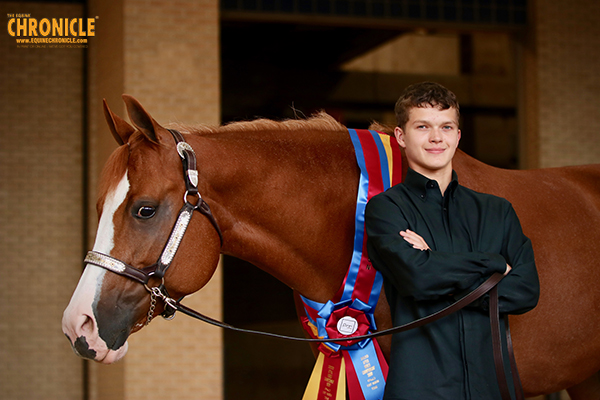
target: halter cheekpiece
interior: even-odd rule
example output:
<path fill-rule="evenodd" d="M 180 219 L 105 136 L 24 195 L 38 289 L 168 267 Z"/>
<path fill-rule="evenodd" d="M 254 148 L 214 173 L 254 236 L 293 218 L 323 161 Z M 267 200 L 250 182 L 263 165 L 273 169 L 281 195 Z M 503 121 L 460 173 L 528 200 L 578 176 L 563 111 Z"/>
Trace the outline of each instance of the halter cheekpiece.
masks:
<path fill-rule="evenodd" d="M 177 150 L 182 162 L 186 191 L 184 195 L 184 204 L 179 213 L 166 244 L 157 262 L 141 269 L 135 268 L 122 261 L 108 255 L 95 251 L 89 251 L 85 257 L 84 262 L 100 267 L 143 284 L 150 294 L 151 302 L 145 325 L 149 324 L 153 317 L 156 302 L 156 298 L 161 298 L 165 304 L 164 311 L 161 315 L 165 318 L 169 319 L 173 317 L 176 310 L 175 301 L 169 295 L 164 283 L 164 275 L 170 266 L 193 215 L 193 211 L 198 211 L 208 218 L 218 234 L 222 246 L 223 240 L 221 231 L 208 205 L 202 198 L 198 190 L 198 175 L 196 157 L 194 150 L 185 140 L 182 134 L 175 130 L 169 129 L 177 145 Z M 160 286 L 151 287 L 147 285 L 151 278 L 157 278 L 161 280 Z M 195 205 L 189 200 L 196 198 Z"/>

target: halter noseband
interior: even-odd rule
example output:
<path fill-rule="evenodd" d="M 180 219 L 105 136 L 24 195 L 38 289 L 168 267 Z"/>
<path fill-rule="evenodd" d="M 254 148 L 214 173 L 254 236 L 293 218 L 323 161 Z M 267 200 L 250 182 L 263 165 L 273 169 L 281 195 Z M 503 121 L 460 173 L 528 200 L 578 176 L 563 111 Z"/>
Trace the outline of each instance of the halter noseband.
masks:
<path fill-rule="evenodd" d="M 151 304 L 145 325 L 149 324 L 153 316 L 157 296 L 165 302 L 165 310 L 161 315 L 166 318 L 172 318 L 176 310 L 173 304 L 174 300 L 170 298 L 164 283 L 164 276 L 174 257 L 190 222 L 194 211 L 198 211 L 208 218 L 218 234 L 222 246 L 223 240 L 221 231 L 208 205 L 202 198 L 198 191 L 198 173 L 195 153 L 191 146 L 186 142 L 182 134 L 178 131 L 169 129 L 174 138 L 177 145 L 177 151 L 182 161 L 186 191 L 184 197 L 184 205 L 179 212 L 178 217 L 167 242 L 157 262 L 141 269 L 135 268 L 111 256 L 95 251 L 89 251 L 85 257 L 84 262 L 100 267 L 143 284 L 151 296 Z M 149 288 L 148 284 L 151 278 L 161 279 L 161 285 Z M 189 197 L 197 197 L 196 205 L 189 202 Z"/>

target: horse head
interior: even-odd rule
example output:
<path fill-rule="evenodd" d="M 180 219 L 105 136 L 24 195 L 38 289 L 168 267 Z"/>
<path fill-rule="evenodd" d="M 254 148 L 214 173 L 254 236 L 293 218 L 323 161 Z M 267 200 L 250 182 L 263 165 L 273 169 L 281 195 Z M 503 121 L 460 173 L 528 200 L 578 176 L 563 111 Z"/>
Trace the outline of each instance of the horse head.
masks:
<path fill-rule="evenodd" d="M 183 139 L 182 135 L 159 125 L 134 97 L 123 95 L 127 111 L 133 126 L 112 112 L 104 101 L 104 112 L 110 131 L 120 145 L 106 163 L 100 182 L 97 206 L 99 221 L 94 247 L 86 259 L 85 269 L 63 317 L 63 330 L 78 355 L 104 363 L 111 363 L 123 357 L 127 352 L 127 337 L 149 323 L 153 316 L 162 313 L 165 305 L 152 294 L 152 288 L 160 288 L 172 298 L 177 299 L 201 289 L 209 280 L 216 268 L 220 251 L 218 229 L 213 219 L 201 217 L 192 218 L 196 210 L 206 213 L 207 208 L 196 207 L 203 201 L 199 194 L 189 193 L 189 176 L 182 173 L 182 160 L 188 161 L 183 154 L 195 156 L 194 150 Z M 189 217 L 182 228 L 181 217 L 187 208 Z M 197 175 L 192 180 L 195 185 L 200 187 Z M 174 138 L 176 133 L 182 137 L 180 143 Z M 119 273 L 119 268 L 125 268 L 126 273 Z M 181 146 L 181 141 L 185 144 L 183 153 Z"/>

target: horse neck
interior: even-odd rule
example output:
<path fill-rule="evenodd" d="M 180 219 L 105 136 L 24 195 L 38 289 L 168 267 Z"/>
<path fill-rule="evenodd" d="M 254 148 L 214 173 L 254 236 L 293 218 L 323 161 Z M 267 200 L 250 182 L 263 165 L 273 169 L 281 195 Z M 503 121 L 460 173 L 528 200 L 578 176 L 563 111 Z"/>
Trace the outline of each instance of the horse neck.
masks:
<path fill-rule="evenodd" d="M 523 174 L 522 171 L 504 169 L 491 166 L 480 161 L 468 155 L 461 150 L 457 150 L 453 160 L 453 168 L 457 172 L 459 181 L 461 185 L 480 192 L 492 194 L 503 197 L 510 197 L 513 192 L 518 189 L 518 183 L 525 185 L 528 181 L 528 174 Z"/>
<path fill-rule="evenodd" d="M 223 253 L 248 261 L 269 273 L 300 293 L 317 301 L 327 301 L 339 287 L 350 261 L 354 231 L 353 226 L 358 180 L 358 170 L 348 132 L 313 131 L 293 132 L 261 132 L 197 136 L 192 144 L 199 155 L 199 166 L 203 196 L 212 208 L 224 235 Z"/>

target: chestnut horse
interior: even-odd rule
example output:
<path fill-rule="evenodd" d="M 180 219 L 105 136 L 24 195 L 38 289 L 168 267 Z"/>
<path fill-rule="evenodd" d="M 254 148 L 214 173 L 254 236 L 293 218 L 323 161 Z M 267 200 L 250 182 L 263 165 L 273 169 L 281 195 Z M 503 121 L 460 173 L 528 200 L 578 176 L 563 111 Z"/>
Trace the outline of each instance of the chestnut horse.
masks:
<path fill-rule="evenodd" d="M 215 271 L 220 253 L 232 255 L 261 268 L 307 298 L 325 303 L 339 288 L 351 260 L 359 170 L 347 129 L 324 113 L 310 119 L 278 122 L 267 120 L 241 122 L 214 128 L 177 126 L 198 157 L 198 190 L 211 209 L 222 232 L 222 246 L 214 224 L 202 215 L 193 217 L 164 280 L 171 297 L 178 298 L 203 288 Z M 513 205 L 534 248 L 541 286 L 539 305 L 530 313 L 510 318 L 514 347 L 526 396 L 533 396 L 568 389 L 573 399 L 600 399 L 600 297 L 597 243 L 600 239 L 600 165 L 519 171 L 498 169 L 484 164 L 458 151 L 453 162 L 462 185 L 507 198 Z M 94 250 L 111 256 L 139 269 L 152 264 L 159 258 L 184 201 L 185 187 L 180 159 L 171 133 L 156 122 L 133 97 L 123 96 L 133 127 L 104 107 L 110 130 L 121 145 L 108 160 L 101 179 L 97 209 L 100 217 Z M 121 358 L 127 352 L 127 337 L 147 324 L 151 299 L 145 287 L 137 282 L 88 263 L 64 315 L 62 327 L 78 355 L 108 364 Z M 388 304 L 383 293 L 374 313 L 380 330 L 391 327 Z M 385 354 L 389 354 L 389 336 L 378 339 Z M 157 314 L 164 308 L 160 301 L 156 303 Z"/>

